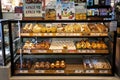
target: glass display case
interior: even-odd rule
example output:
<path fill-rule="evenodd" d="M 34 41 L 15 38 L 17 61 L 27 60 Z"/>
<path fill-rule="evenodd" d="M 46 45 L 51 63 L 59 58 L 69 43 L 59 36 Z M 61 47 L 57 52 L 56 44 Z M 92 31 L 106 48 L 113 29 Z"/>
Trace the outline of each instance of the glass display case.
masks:
<path fill-rule="evenodd" d="M 5 66 L 10 60 L 10 55 L 11 57 L 10 52 L 10 44 L 9 40 L 10 42 L 9 37 L 9 22 L 6 20 L 0 20 L 0 64 L 1 66 Z"/>
<path fill-rule="evenodd" d="M 111 32 L 110 27 L 110 25 L 111 21 L 106 21 L 100 20 L 94 21 L 96 20 L 88 20 L 84 21 L 78 20 L 52 20 L 54 21 L 48 20 L 44 21 L 36 20 L 26 20 L 18 21 L 20 20 L 16 21 L 11 21 L 10 30 L 11 38 L 10 36 L 11 44 L 11 52 L 12 56 L 11 65 L 12 75 L 22 75 L 22 76 L 26 75 L 31 76 L 35 75 L 33 76 L 39 75 L 37 76 L 44 75 L 55 75 L 53 76 L 59 75 L 68 76 L 79 75 L 104 76 L 110 76 L 114 75 L 115 71 L 115 36 L 115 32 Z"/>

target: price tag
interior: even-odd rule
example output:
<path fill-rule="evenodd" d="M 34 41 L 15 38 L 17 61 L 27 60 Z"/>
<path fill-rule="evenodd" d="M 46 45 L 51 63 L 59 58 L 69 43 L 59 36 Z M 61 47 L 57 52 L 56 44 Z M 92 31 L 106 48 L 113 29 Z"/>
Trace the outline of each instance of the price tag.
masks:
<path fill-rule="evenodd" d="M 81 34 L 79 33 L 77 33 L 76 36 L 81 36 Z"/>
<path fill-rule="evenodd" d="M 28 33 L 21 33 L 21 36 L 30 36 L 30 34 Z"/>
<path fill-rule="evenodd" d="M 64 73 L 64 70 L 56 70 L 56 73 Z"/>
<path fill-rule="evenodd" d="M 96 53 L 96 51 L 95 50 L 91 50 L 91 53 Z"/>
<path fill-rule="evenodd" d="M 65 36 L 66 34 L 65 33 L 61 33 L 61 36 Z"/>
<path fill-rule="evenodd" d="M 95 50 L 87 50 L 87 53 L 95 53 Z"/>
<path fill-rule="evenodd" d="M 94 73 L 94 70 L 86 70 L 86 73 Z"/>
<path fill-rule="evenodd" d="M 48 36 L 48 33 L 44 33 L 44 36 Z"/>
<path fill-rule="evenodd" d="M 75 50 L 68 50 L 69 53 L 75 53 L 77 51 Z"/>
<path fill-rule="evenodd" d="M 40 33 L 36 34 L 39 36 L 42 36 L 42 34 Z"/>
<path fill-rule="evenodd" d="M 75 70 L 75 73 L 82 73 L 82 70 Z"/>
<path fill-rule="evenodd" d="M 28 73 L 28 70 L 20 70 L 20 73 Z"/>
<path fill-rule="evenodd" d="M 70 36 L 74 36 L 74 33 L 70 33 Z"/>
<path fill-rule="evenodd" d="M 95 36 L 95 33 L 90 33 L 91 36 Z"/>
<path fill-rule="evenodd" d="M 49 33 L 49 36 L 53 36 L 53 33 Z"/>
<path fill-rule="evenodd" d="M 45 70 L 35 70 L 35 73 L 45 73 Z"/>
<path fill-rule="evenodd" d="M 108 36 L 108 34 L 107 33 L 103 33 L 102 36 Z"/>
<path fill-rule="evenodd" d="M 39 53 L 47 53 L 47 50 L 38 50 Z"/>
<path fill-rule="evenodd" d="M 62 50 L 53 50 L 53 53 L 62 53 Z"/>
<path fill-rule="evenodd" d="M 108 73 L 108 70 L 100 70 L 99 73 Z"/>
<path fill-rule="evenodd" d="M 60 33 L 56 33 L 56 36 L 60 36 Z"/>
<path fill-rule="evenodd" d="M 100 36 L 100 33 L 96 33 L 95 36 Z"/>
<path fill-rule="evenodd" d="M 87 53 L 87 51 L 86 50 L 82 50 L 81 54 L 82 53 Z"/>
<path fill-rule="evenodd" d="M 38 36 L 38 34 L 36 33 L 31 34 L 34 36 Z"/>
<path fill-rule="evenodd" d="M 25 50 L 22 52 L 27 53 L 31 53 L 31 51 L 29 50 Z"/>
<path fill-rule="evenodd" d="M 82 53 L 82 50 L 78 50 L 78 53 Z"/>
<path fill-rule="evenodd" d="M 69 36 L 70 34 L 69 33 L 65 33 L 65 36 Z"/>

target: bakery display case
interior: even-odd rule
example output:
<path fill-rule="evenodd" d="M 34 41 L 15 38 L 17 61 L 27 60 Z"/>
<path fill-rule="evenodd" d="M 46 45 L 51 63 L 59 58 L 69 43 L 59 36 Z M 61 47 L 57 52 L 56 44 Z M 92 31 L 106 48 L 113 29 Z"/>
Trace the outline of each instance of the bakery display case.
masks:
<path fill-rule="evenodd" d="M 6 20 L 0 20 L 0 66 L 4 66 L 10 62 L 10 55 L 11 57 L 10 52 L 10 48 L 9 35 L 9 22 Z"/>
<path fill-rule="evenodd" d="M 79 21 L 69 20 L 42 20 L 44 21 L 38 20 L 33 20 L 35 21 L 29 20 L 13 20 L 15 21 L 10 21 L 11 25 L 10 26 L 10 31 L 11 39 L 10 37 L 11 43 L 11 55 L 12 53 L 11 59 L 12 57 L 11 63 L 11 67 L 12 75 L 20 76 L 29 75 L 27 76 L 46 75 L 55 75 L 53 76 L 59 75 L 63 76 L 82 75 L 86 75 L 103 76 L 107 76 L 114 75 L 115 71 L 114 69 L 115 67 L 115 48 L 114 50 L 115 42 L 115 38 L 111 36 L 110 25 L 111 21 L 99 21 L 101 20 L 96 21 L 92 20 L 86 21 L 82 20 L 84 21 L 77 20 Z"/>

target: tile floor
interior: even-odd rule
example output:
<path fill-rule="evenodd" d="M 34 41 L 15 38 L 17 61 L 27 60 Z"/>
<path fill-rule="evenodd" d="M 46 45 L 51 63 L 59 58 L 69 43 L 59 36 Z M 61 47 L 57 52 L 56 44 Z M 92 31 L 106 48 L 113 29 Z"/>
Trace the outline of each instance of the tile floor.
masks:
<path fill-rule="evenodd" d="M 49 76 L 44 76 L 40 77 L 36 76 L 30 77 L 24 76 L 22 77 L 11 77 L 11 79 L 9 80 L 120 80 L 120 78 L 116 76 L 114 77 L 103 77 L 97 76 L 99 77 L 95 76 L 97 77 L 87 76 L 79 76 L 81 77 L 77 76 L 70 76 L 66 77 L 65 75 L 65 77 L 61 76 L 51 76 L 53 77 Z"/>

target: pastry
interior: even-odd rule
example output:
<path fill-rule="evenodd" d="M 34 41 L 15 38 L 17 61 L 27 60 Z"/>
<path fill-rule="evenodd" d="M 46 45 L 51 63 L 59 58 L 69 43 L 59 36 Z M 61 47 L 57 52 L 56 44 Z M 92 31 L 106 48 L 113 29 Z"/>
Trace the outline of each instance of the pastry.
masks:
<path fill-rule="evenodd" d="M 97 49 L 101 49 L 102 47 L 100 42 L 98 42 L 100 41 L 96 42 Z"/>
<path fill-rule="evenodd" d="M 107 49 L 107 45 L 102 41 L 100 41 L 101 47 L 103 49 Z"/>
<path fill-rule="evenodd" d="M 34 66 L 35 69 L 39 69 L 40 67 L 39 62 L 36 62 Z"/>
<path fill-rule="evenodd" d="M 28 28 L 28 32 L 32 32 L 33 28 L 33 24 L 30 24 Z"/>
<path fill-rule="evenodd" d="M 56 61 L 55 66 L 56 68 L 60 68 L 60 61 Z"/>
<path fill-rule="evenodd" d="M 50 68 L 55 68 L 55 64 L 53 63 L 52 62 L 50 66 L 52 67 Z"/>
<path fill-rule="evenodd" d="M 31 68 L 31 64 L 30 61 L 28 61 L 26 62 L 26 66 L 29 70 Z"/>
<path fill-rule="evenodd" d="M 81 31 L 80 26 L 79 24 L 74 24 L 73 27 L 73 32 L 80 32 Z"/>
<path fill-rule="evenodd" d="M 44 66 L 47 70 L 48 69 L 50 68 L 50 63 L 48 62 L 46 62 Z"/>
<path fill-rule="evenodd" d="M 43 33 L 47 32 L 47 28 L 46 27 L 42 27 L 41 30 L 42 34 Z"/>
<path fill-rule="evenodd" d="M 77 49 L 78 49 L 82 48 L 79 41 L 78 43 L 77 41 L 76 45 Z"/>
<path fill-rule="evenodd" d="M 45 68 L 45 63 L 44 62 L 40 62 L 39 67 L 41 68 Z"/>
<path fill-rule="evenodd" d="M 106 27 L 102 24 L 96 24 L 97 27 L 100 32 L 107 32 Z"/>
<path fill-rule="evenodd" d="M 51 31 L 52 33 L 56 33 L 57 32 L 57 28 L 53 26 L 52 28 L 51 26 Z"/>
<path fill-rule="evenodd" d="M 35 47 L 35 45 L 29 41 L 26 41 L 23 47 L 25 49 L 34 49 Z"/>
<path fill-rule="evenodd" d="M 86 49 L 86 45 L 85 41 L 82 40 L 81 43 L 81 47 L 84 49 Z"/>
<path fill-rule="evenodd" d="M 96 24 L 88 24 L 88 26 L 92 33 L 93 32 L 98 32 L 98 30 L 96 26 L 94 25 Z"/>
<path fill-rule="evenodd" d="M 41 32 L 41 28 L 37 23 L 33 28 L 32 32 L 33 31 L 35 33 L 40 33 Z"/>
<path fill-rule="evenodd" d="M 91 45 L 89 41 L 87 39 L 86 43 L 86 47 L 87 49 L 91 49 Z"/>
<path fill-rule="evenodd" d="M 65 61 L 62 60 L 60 64 L 61 69 L 62 68 L 65 68 Z"/>
<path fill-rule="evenodd" d="M 107 49 L 107 45 L 103 43 L 102 45 L 102 49 Z"/>
<path fill-rule="evenodd" d="M 96 43 L 94 42 L 93 41 L 91 45 L 93 49 L 96 49 L 97 47 Z"/>
<path fill-rule="evenodd" d="M 26 24 L 25 25 L 22 29 L 23 32 L 27 32 L 28 28 L 30 24 L 28 23 Z"/>
<path fill-rule="evenodd" d="M 23 62 L 22 64 L 22 68 L 26 68 L 26 64 Z"/>
<path fill-rule="evenodd" d="M 47 41 L 44 41 L 37 43 L 36 46 L 37 49 L 49 49 L 50 45 L 51 44 Z"/>

